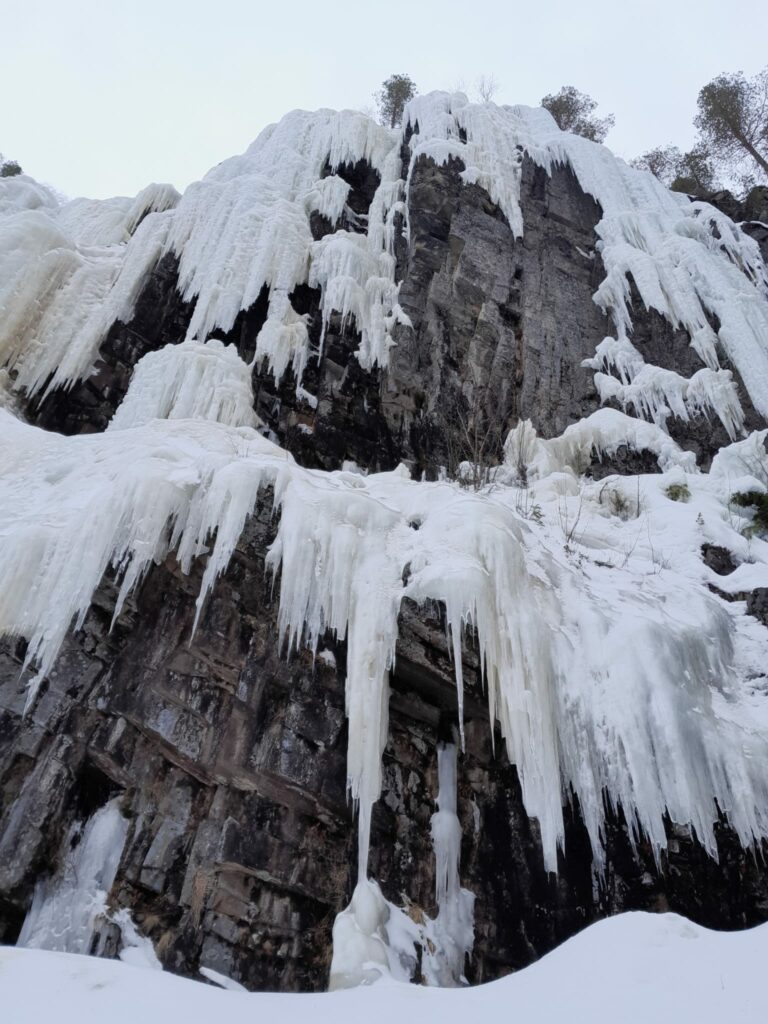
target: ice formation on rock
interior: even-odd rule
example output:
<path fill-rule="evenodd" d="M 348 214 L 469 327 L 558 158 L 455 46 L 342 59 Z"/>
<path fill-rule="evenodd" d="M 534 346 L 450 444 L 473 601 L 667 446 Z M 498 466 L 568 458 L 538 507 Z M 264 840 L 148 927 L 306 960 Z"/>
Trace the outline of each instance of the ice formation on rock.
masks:
<path fill-rule="evenodd" d="M 333 313 L 354 322 L 361 338 L 357 356 L 363 367 L 386 366 L 396 324 L 409 324 L 398 303 L 393 251 L 397 216 L 407 216 L 407 183 L 418 158 L 463 161 L 462 180 L 485 187 L 519 237 L 525 231 L 518 201 L 523 153 L 549 171 L 556 164 L 570 165 L 582 188 L 599 202 L 603 215 L 595 230 L 606 276 L 594 299 L 614 317 L 620 340 L 631 332 L 629 277 L 635 282 L 643 302 L 689 332 L 692 343 L 713 372 L 718 368 L 717 343 L 743 376 L 756 409 L 768 415 L 768 359 L 762 339 L 768 331 L 765 297 L 768 281 L 756 244 L 714 208 L 667 191 L 652 175 L 628 167 L 602 146 L 560 131 L 546 110 L 469 103 L 463 94 L 435 93 L 413 99 L 406 109 L 404 131 L 412 152 L 405 182 L 401 179 L 401 135 L 354 111 L 296 111 L 266 129 L 243 155 L 222 162 L 179 199 L 169 186 L 150 186 L 134 200 L 74 201 L 60 206 L 53 195 L 26 177 L 5 179 L 0 191 L 0 293 L 5 325 L 0 330 L 0 364 L 18 370 L 15 386 L 32 392 L 69 385 L 90 372 L 101 341 L 114 320 L 129 320 L 142 283 L 163 252 L 178 256 L 181 291 L 195 305 L 187 338 L 204 342 L 215 328 L 227 332 L 239 312 L 253 305 L 265 286 L 269 291 L 268 318 L 257 341 L 256 355 L 280 379 L 290 364 L 299 382 L 310 353 L 305 324 L 290 302 L 294 289 L 304 282 L 320 289 L 325 324 Z M 365 217 L 347 207 L 350 186 L 338 173 L 361 162 L 370 165 L 380 181 Z M 332 230 L 315 242 L 310 223 L 312 214 L 321 214 Z M 710 379 L 700 397 L 706 405 L 728 399 L 722 386 L 712 391 Z M 726 413 L 734 430 L 739 420 Z"/>
<path fill-rule="evenodd" d="M 337 915 L 333 931 L 333 957 L 330 974 L 330 989 L 348 988 L 371 983 L 385 975 L 401 981 L 422 980 L 432 986 L 451 987 L 467 983 L 464 974 L 466 957 L 471 954 L 474 942 L 474 895 L 461 887 L 459 877 L 461 828 L 457 813 L 457 746 L 441 743 L 438 747 L 438 809 L 432 817 L 431 828 L 436 864 L 436 894 L 438 913 L 433 919 L 420 908 L 409 906 L 404 910 L 386 899 L 375 881 L 360 878 L 349 906 Z"/>
<path fill-rule="evenodd" d="M 234 346 L 213 339 L 205 343 L 187 341 L 178 345 L 168 345 L 156 352 L 148 353 L 137 366 L 127 393 L 108 427 L 113 430 L 143 425 L 154 419 L 195 419 L 210 420 L 236 427 L 257 425 L 250 369 L 240 359 Z"/>
<path fill-rule="evenodd" d="M 732 441 L 744 430 L 744 415 L 731 372 L 703 367 L 690 378 L 686 378 L 675 372 L 645 363 L 642 356 L 626 337 L 617 339 L 607 338 L 597 346 L 595 357 L 585 361 L 584 365 L 596 369 L 595 384 L 602 402 L 615 399 L 625 411 L 629 405 L 637 416 L 648 419 L 664 429 L 669 415 L 685 421 L 699 414 L 708 415 L 713 412 L 720 420 Z M 618 378 L 600 370 L 609 369 L 613 365 L 619 374 Z"/>
<path fill-rule="evenodd" d="M 468 104 L 461 94 L 435 94 L 412 101 L 404 117 L 412 164 L 401 180 L 401 137 L 355 112 L 296 112 L 263 132 L 246 153 L 219 165 L 180 199 L 163 186 L 129 201 L 60 203 L 27 178 L 0 183 L 0 382 L 0 633 L 27 638 L 26 666 L 36 671 L 26 710 L 34 714 L 36 684 L 50 672 L 68 629 L 81 625 L 97 586 L 110 569 L 120 582 L 115 615 L 152 564 L 174 553 L 186 573 L 195 558 L 207 558 L 196 614 L 227 565 L 260 491 L 271 487 L 280 525 L 266 561 L 279 580 L 279 629 L 288 649 L 307 643 L 316 653 L 328 631 L 347 641 L 348 789 L 359 810 L 358 883 L 351 906 L 337 920 L 333 974 L 342 983 L 371 979 L 375 964 L 395 972 L 414 930 L 367 877 L 371 809 L 381 790 L 381 757 L 387 736 L 389 686 L 402 599 L 442 602 L 455 661 L 458 719 L 461 726 L 462 645 L 469 630 L 477 643 L 489 708 L 518 772 L 526 811 L 539 822 L 545 867 L 555 872 L 564 834 L 563 796 L 575 793 L 599 870 L 606 801 L 625 812 L 633 841 L 644 833 L 658 855 L 666 843 L 665 817 L 692 825 L 707 852 L 717 855 L 714 825 L 722 811 L 744 845 L 768 834 L 768 704 L 762 629 L 739 602 L 725 602 L 701 556 L 702 543 L 726 546 L 754 587 L 768 585 L 768 542 L 746 534 L 750 513 L 731 504 L 733 490 L 768 490 L 765 431 L 721 450 L 707 475 L 664 431 L 667 417 L 714 412 L 734 438 L 744 425 L 729 373 L 718 369 L 718 344 L 740 372 L 757 411 L 768 414 L 768 309 L 765 272 L 755 245 L 714 209 L 670 194 L 651 176 L 630 169 L 599 145 L 559 132 L 543 110 Z M 519 190 L 523 153 L 545 168 L 566 163 L 603 210 L 596 234 L 606 276 L 595 299 L 614 316 L 617 337 L 598 344 L 593 361 L 599 392 L 639 415 L 604 408 L 546 440 L 524 421 L 510 433 L 493 486 L 474 492 L 450 481 L 413 482 L 406 468 L 368 475 L 307 470 L 256 431 L 249 367 L 210 333 L 227 330 L 268 289 L 268 314 L 253 356 L 279 378 L 292 368 L 298 388 L 310 352 L 307 325 L 290 298 L 298 284 L 319 288 L 324 326 L 335 313 L 356 325 L 362 367 L 385 366 L 397 327 L 409 326 L 399 306 L 393 247 L 415 160 L 459 158 L 464 181 L 485 187 L 520 236 Z M 115 320 L 127 321 L 149 270 L 170 251 L 178 257 L 180 288 L 194 308 L 187 338 L 142 359 L 107 433 L 64 438 L 20 422 L 7 386 L 32 394 L 68 385 L 91 372 L 101 341 Z M 454 951 L 447 973 L 454 977 L 471 942 L 469 900 L 459 886 L 454 749 L 440 752 L 440 807 L 432 824 L 438 867 L 438 916 L 431 926 Z M 629 276 L 644 302 L 684 329 L 707 366 L 688 380 L 647 363 L 630 341 Z M 656 455 L 661 473 L 593 482 L 580 477 L 593 457 L 623 447 Z M 380 180 L 366 216 L 352 211 L 343 170 L 364 161 Z M 315 240 L 311 215 L 320 214 L 331 230 Z"/>
<path fill-rule="evenodd" d="M 631 332 L 629 277 L 633 280 L 645 305 L 658 311 L 674 325 L 684 327 L 705 364 L 716 370 L 718 341 L 743 378 L 756 408 L 768 417 L 768 357 L 764 342 L 768 329 L 768 308 L 765 302 L 768 281 L 757 243 L 711 206 L 668 191 L 651 173 L 632 169 L 603 146 L 559 130 L 547 110 L 468 103 L 464 94 L 433 93 L 409 102 L 403 120 L 415 131 L 411 142 L 412 162 L 424 155 L 440 163 L 455 157 L 466 165 L 461 177 L 484 187 L 504 213 L 517 236 L 525 231 L 518 200 L 523 152 L 548 171 L 557 164 L 571 167 L 581 186 L 599 205 L 603 215 L 596 227 L 597 247 L 607 274 L 595 296 L 596 302 L 613 316 L 620 339 Z M 720 325 L 716 334 L 710 322 L 714 316 Z"/>
<path fill-rule="evenodd" d="M 622 446 L 637 452 L 646 451 L 655 455 L 662 472 L 679 466 L 688 472 L 697 472 L 694 453 L 683 451 L 658 425 L 632 417 L 613 409 L 601 409 L 571 425 L 560 436 L 549 439 L 539 438 L 529 420 L 521 421 L 509 434 L 504 444 L 506 466 L 527 478 L 543 477 L 564 470 L 582 474 L 594 456 L 614 455 Z M 503 471 L 497 477 L 502 479 Z"/>
<path fill-rule="evenodd" d="M 128 822 L 120 813 L 117 798 L 96 812 L 86 823 L 75 822 L 64 839 L 61 869 L 55 877 L 39 880 L 18 940 L 18 945 L 33 948 L 85 954 L 89 953 L 97 919 L 106 912 L 106 898 L 115 878 L 128 828 Z"/>
<path fill-rule="evenodd" d="M 435 945 L 443 985 L 462 979 L 467 955 L 471 954 L 474 942 L 474 894 L 461 887 L 459 872 L 461 852 L 461 827 L 457 813 L 457 748 L 455 744 L 441 744 L 438 748 L 438 772 L 439 786 L 437 798 L 438 810 L 431 818 L 431 831 L 436 861 L 436 894 L 438 913 L 434 926 L 438 941 Z"/>
<path fill-rule="evenodd" d="M 768 831 L 766 738 L 730 719 L 739 702 L 732 664 L 752 657 L 749 639 L 739 647 L 743 616 L 707 591 L 697 514 L 703 510 L 714 544 L 729 530 L 728 546 L 738 552 L 745 541 L 721 520 L 731 515 L 729 485 L 720 474 L 693 474 L 694 465 L 658 427 L 606 408 L 549 442 L 533 437 L 535 471 L 527 475 L 548 529 L 520 515 L 515 486 L 475 494 L 449 482 L 417 483 L 402 469 L 373 475 L 303 470 L 286 453 L 247 427 L 234 428 L 204 420 L 154 420 L 144 426 L 67 438 L 37 430 L 0 411 L 4 443 L 0 465 L 0 572 L 6 584 L 0 597 L 0 631 L 24 636 L 39 678 L 49 672 L 71 622 L 80 623 L 107 567 L 116 566 L 122 582 L 116 611 L 151 564 L 174 549 L 184 570 L 210 549 L 198 606 L 226 566 L 261 487 L 271 486 L 282 518 L 267 562 L 281 573 L 279 623 L 290 647 L 306 641 L 315 649 L 328 629 L 347 640 L 348 779 L 360 816 L 360 879 L 365 879 L 370 813 L 381 787 L 381 756 L 387 732 L 388 673 L 394 660 L 401 599 L 443 601 L 456 650 L 457 685 L 462 689 L 460 643 L 468 624 L 476 631 L 492 718 L 499 718 L 510 759 L 517 765 L 527 809 L 540 823 L 546 866 L 553 871 L 563 835 L 562 790 L 573 786 L 599 863 L 604 790 L 659 849 L 665 845 L 664 814 L 693 823 L 704 846 L 714 854 L 715 800 L 745 843 Z M 592 449 L 626 444 L 658 448 L 668 473 L 614 483 L 615 492 L 630 486 L 643 493 L 636 526 L 608 513 L 604 484 L 579 483 L 574 472 Z M 696 501 L 678 505 L 665 498 L 663 488 L 681 472 Z M 749 553 L 754 562 L 768 563 L 768 544 L 754 539 Z M 628 548 L 640 589 L 625 586 Z M 660 573 L 658 557 L 674 560 L 674 572 Z M 567 551 L 576 544 L 587 559 L 574 564 Z M 755 472 L 768 472 L 754 441 Z M 677 526 L 673 552 L 666 550 L 673 521 Z"/>

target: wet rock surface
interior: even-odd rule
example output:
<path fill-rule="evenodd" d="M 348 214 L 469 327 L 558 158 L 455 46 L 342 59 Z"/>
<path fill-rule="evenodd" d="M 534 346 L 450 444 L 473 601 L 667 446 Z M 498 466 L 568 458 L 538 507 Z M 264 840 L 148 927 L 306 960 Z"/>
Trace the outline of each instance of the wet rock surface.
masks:
<path fill-rule="evenodd" d="M 316 990 L 326 986 L 334 915 L 348 902 L 354 883 L 355 826 L 345 789 L 344 643 L 327 638 L 324 657 L 280 652 L 271 584 L 263 558 L 274 534 L 270 494 L 264 493 L 193 637 L 191 633 L 202 565 L 186 578 L 172 559 L 153 568 L 110 630 L 116 588 L 105 578 L 81 631 L 69 637 L 29 716 L 24 720 L 23 642 L 6 640 L 0 645 L 0 942 L 15 942 L 38 878 L 52 872 L 67 828 L 117 795 L 130 826 L 111 898 L 113 907 L 127 907 L 167 968 L 191 976 L 207 965 L 255 989 Z M 388 370 L 364 371 L 354 358 L 357 336 L 332 318 L 320 357 L 310 361 L 300 395 L 290 374 L 277 386 L 264 367 L 253 371 L 257 411 L 275 435 L 303 465 L 334 469 L 351 460 L 368 470 L 393 468 L 401 459 L 428 476 L 467 457 L 460 424 L 475 416 L 488 426 L 488 458 L 498 457 L 507 426 L 527 417 L 548 437 L 599 407 L 590 372 L 581 365 L 612 326 L 591 299 L 603 276 L 594 229 L 601 211 L 565 168 L 548 177 L 526 159 L 521 183 L 525 236 L 517 241 L 485 191 L 460 184 L 461 165 L 418 161 L 411 182 L 409 236 L 398 241 L 402 304 L 414 328 L 400 327 Z M 608 817 L 606 872 L 597 878 L 578 807 L 569 806 L 560 874 L 544 873 L 537 823 L 525 815 L 515 768 L 508 763 L 497 732 L 494 751 L 476 656 L 466 644 L 466 748 L 459 763 L 459 814 L 463 830 L 461 883 L 476 894 L 476 952 L 466 972 L 471 981 L 487 981 L 529 963 L 596 918 L 625 909 L 675 910 L 711 927 L 740 928 L 768 918 L 768 876 L 764 860 L 742 850 L 724 821 L 718 829 L 719 863 L 706 856 L 690 830 L 669 821 L 670 847 L 658 864 L 647 842 L 632 843 L 620 810 Z M 456 693 L 440 607 L 403 605 L 381 799 L 374 810 L 370 870 L 390 899 L 435 913 L 434 867 L 428 828 L 437 789 L 436 741 L 451 734 L 456 718 Z M 176 261 L 168 256 L 154 269 L 129 324 L 114 325 L 92 378 L 27 410 L 33 423 L 68 433 L 104 430 L 128 385 L 133 366 L 146 352 L 183 339 L 193 308 L 176 293 Z M 648 360 L 689 375 L 701 366 L 686 337 L 635 303 L 635 342 Z M 710 423 L 672 424 L 673 436 L 706 462 L 724 439 Z M 266 312 L 266 293 L 223 337 L 250 359 Z M 592 467 L 593 476 L 653 471 L 656 460 L 623 452 Z M 320 350 L 319 294 L 302 287 L 292 296 L 296 311 L 310 314 L 310 336 Z M 363 209 L 374 184 L 358 166 L 347 169 Z M 104 926 L 94 948 L 109 956 L 117 950 L 116 926 Z M 768 622 L 764 594 L 755 591 L 752 613 Z M 729 571 L 716 548 L 707 563 L 717 572 Z"/>

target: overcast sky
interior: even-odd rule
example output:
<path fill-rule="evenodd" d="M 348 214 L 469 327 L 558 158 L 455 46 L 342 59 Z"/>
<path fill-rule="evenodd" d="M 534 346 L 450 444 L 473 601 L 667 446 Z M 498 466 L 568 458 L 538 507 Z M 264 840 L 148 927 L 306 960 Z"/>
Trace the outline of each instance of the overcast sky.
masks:
<path fill-rule="evenodd" d="M 697 90 L 721 70 L 742 70 L 751 76 L 768 62 L 766 0 L 647 0 L 642 5 L 613 0 L 357 0 L 99 0 L 4 0 L 0 5 L 0 152 L 19 161 L 27 172 L 72 196 L 133 195 L 149 181 L 169 181 L 182 189 L 223 158 L 242 151 L 264 126 L 294 107 L 371 107 L 373 90 L 392 72 L 408 72 L 421 90 L 462 87 L 471 95 L 479 75 L 492 73 L 500 83 L 496 102 L 537 104 L 543 95 L 570 83 L 600 101 L 599 113 L 614 112 L 617 121 L 607 144 L 627 159 L 659 143 L 691 144 Z"/>

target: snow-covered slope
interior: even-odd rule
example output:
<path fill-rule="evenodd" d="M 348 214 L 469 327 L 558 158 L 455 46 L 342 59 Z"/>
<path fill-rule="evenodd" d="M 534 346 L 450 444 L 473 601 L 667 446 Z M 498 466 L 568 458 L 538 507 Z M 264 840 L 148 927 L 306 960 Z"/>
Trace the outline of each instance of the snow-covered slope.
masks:
<path fill-rule="evenodd" d="M 279 581 L 279 628 L 287 647 L 317 647 L 328 630 L 347 641 L 348 791 L 359 810 L 359 886 L 349 913 L 338 920 L 336 974 L 360 979 L 373 961 L 387 967 L 386 901 L 367 879 L 371 809 L 380 794 L 391 672 L 403 600 L 442 602 L 453 647 L 461 729 L 462 646 L 469 631 L 477 638 L 492 723 L 498 720 L 510 760 L 517 768 L 527 813 L 538 820 L 546 870 L 555 871 L 564 836 L 563 798 L 575 793 L 599 870 L 606 807 L 624 809 L 633 842 L 645 835 L 658 859 L 667 842 L 665 817 L 692 826 L 707 852 L 717 857 L 715 824 L 722 812 L 744 846 L 768 836 L 768 688 L 765 629 L 728 595 L 768 585 L 768 544 L 753 527 L 753 513 L 733 502 L 736 491 L 768 491 L 767 430 L 743 436 L 745 419 L 731 372 L 719 368 L 718 350 L 737 367 L 757 413 L 768 414 L 768 280 L 756 245 L 713 208 L 670 194 L 649 174 L 631 170 L 600 146 L 560 132 L 543 111 L 470 105 L 462 95 L 435 94 L 413 101 L 405 116 L 412 165 L 400 166 L 402 137 L 353 112 L 294 113 L 264 132 L 244 155 L 224 162 L 181 198 L 159 185 L 129 203 L 63 205 L 26 178 L 0 184 L 0 360 L 9 397 L 0 406 L 0 631 L 28 640 L 29 709 L 70 628 L 81 624 L 101 579 L 112 568 L 121 582 L 115 615 L 152 565 L 173 552 L 184 570 L 206 557 L 197 614 L 229 561 L 260 493 L 270 487 L 280 525 L 266 562 Z M 594 299 L 613 316 L 616 338 L 594 338 L 596 389 L 625 410 L 603 409 L 544 439 L 524 420 L 507 437 L 504 461 L 477 490 L 458 481 L 415 482 L 404 465 L 378 475 L 308 470 L 257 430 L 249 365 L 209 333 L 228 329 L 268 286 L 270 308 L 253 356 L 280 378 L 291 365 L 298 385 L 311 353 L 306 325 L 289 298 L 297 284 L 319 287 L 324 322 L 335 312 L 358 327 L 360 365 L 386 367 L 395 329 L 410 327 L 398 301 L 393 242 L 400 216 L 407 232 L 409 184 L 416 159 L 462 159 L 464 180 L 486 187 L 518 236 L 525 231 L 518 202 L 523 151 L 545 169 L 566 162 L 603 211 L 596 229 L 606 275 Z M 187 336 L 138 362 L 125 400 L 105 433 L 67 437 L 44 432 L 14 416 L 16 397 L 65 386 L 89 374 L 112 321 L 129 318 L 145 277 L 165 251 L 177 254 L 182 294 L 195 305 Z M 444 948 L 470 949 L 468 902 L 459 886 L 454 773 L 445 770 L 434 834 Z M 630 341 L 629 274 L 645 303 L 685 330 L 705 366 L 689 378 L 650 364 Z M 732 440 L 705 474 L 666 432 L 667 420 L 716 415 Z M 582 476 L 592 458 L 622 449 L 654 453 L 660 472 L 595 481 Z M 347 208 L 349 185 L 334 170 L 366 161 L 380 180 L 365 218 Z M 701 558 L 704 544 L 726 548 L 740 565 L 730 579 L 716 577 Z M 313 213 L 338 229 L 312 239 Z"/>
<path fill-rule="evenodd" d="M 287 1024 L 355 1024 L 363 1019 L 373 1024 L 421 1020 L 460 1024 L 470 1019 L 550 1024 L 559 1020 L 580 1024 L 678 1024 L 685 1021 L 700 1024 L 757 1024 L 768 1016 L 768 996 L 764 982 L 764 966 L 768 953 L 768 925 L 736 934 L 707 931 L 673 914 L 657 915 L 637 913 L 622 915 L 593 925 L 534 965 L 506 979 L 466 991 L 445 991 L 395 983 L 321 995 L 282 995 L 219 990 L 157 971 L 141 971 L 120 963 L 60 953 L 0 948 L 0 1000 L 5 1024 L 36 1024 L 53 1018 L 60 1024 L 161 1024 L 169 1019 L 198 1024 L 222 1017 L 232 1024 L 279 1020 Z"/>

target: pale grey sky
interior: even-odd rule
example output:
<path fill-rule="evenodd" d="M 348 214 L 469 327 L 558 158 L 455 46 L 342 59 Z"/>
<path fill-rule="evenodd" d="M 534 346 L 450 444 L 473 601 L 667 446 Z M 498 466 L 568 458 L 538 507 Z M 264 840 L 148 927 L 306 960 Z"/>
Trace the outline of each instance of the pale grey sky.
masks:
<path fill-rule="evenodd" d="M 2 0 L 0 26 L 0 151 L 20 161 L 26 171 L 72 196 L 133 195 L 149 181 L 170 181 L 181 189 L 222 159 L 242 151 L 264 126 L 294 107 L 369 107 L 374 89 L 392 72 L 408 72 L 422 91 L 461 85 L 471 94 L 479 74 L 494 74 L 500 86 L 496 102 L 537 104 L 544 94 L 570 83 L 600 101 L 599 113 L 614 112 L 617 121 L 607 145 L 626 158 L 661 143 L 691 144 L 697 90 L 721 70 L 742 70 L 751 75 L 767 64 L 768 16 L 765 0 L 647 0 L 642 4 L 611 0 L 327 0 L 118 0 Z"/>

